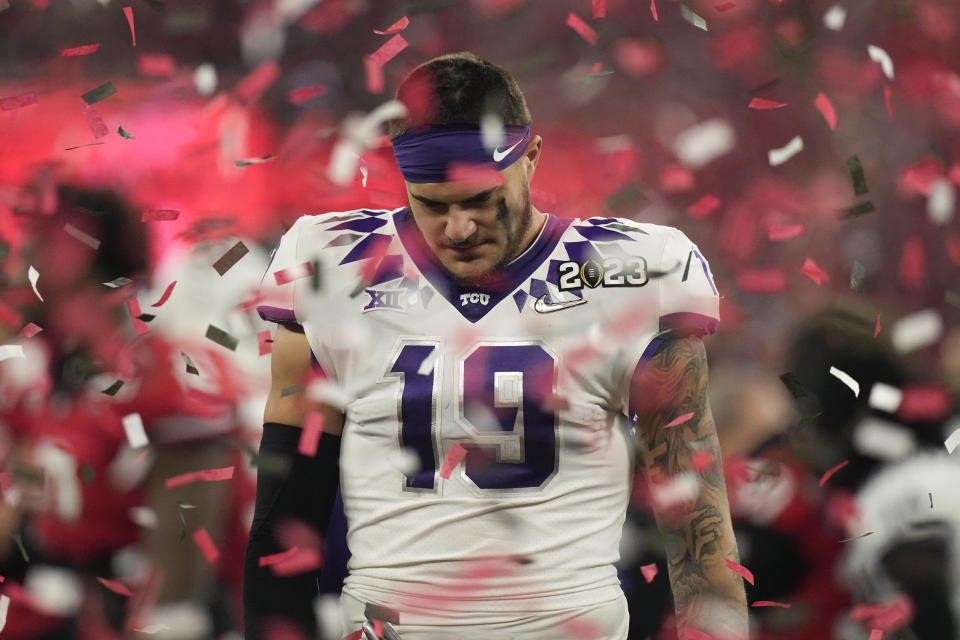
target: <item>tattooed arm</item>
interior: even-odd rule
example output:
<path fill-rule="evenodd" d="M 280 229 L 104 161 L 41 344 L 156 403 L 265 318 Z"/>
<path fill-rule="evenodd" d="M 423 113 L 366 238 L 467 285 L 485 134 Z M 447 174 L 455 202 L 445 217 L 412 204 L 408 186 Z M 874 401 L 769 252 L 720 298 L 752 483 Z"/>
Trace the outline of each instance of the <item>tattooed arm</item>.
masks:
<path fill-rule="evenodd" d="M 707 398 L 707 360 L 703 343 L 697 336 L 666 341 L 659 352 L 635 375 L 631 385 L 631 394 L 638 419 L 637 434 L 642 461 L 652 490 L 654 513 L 663 538 L 676 610 L 679 637 L 683 640 L 688 629 L 703 631 L 717 638 L 747 639 L 748 616 L 744 588 L 740 576 L 726 566 L 725 560 L 739 562 L 726 493 L 717 434 Z M 692 413 L 692 417 L 676 426 L 663 428 L 677 418 Z"/>

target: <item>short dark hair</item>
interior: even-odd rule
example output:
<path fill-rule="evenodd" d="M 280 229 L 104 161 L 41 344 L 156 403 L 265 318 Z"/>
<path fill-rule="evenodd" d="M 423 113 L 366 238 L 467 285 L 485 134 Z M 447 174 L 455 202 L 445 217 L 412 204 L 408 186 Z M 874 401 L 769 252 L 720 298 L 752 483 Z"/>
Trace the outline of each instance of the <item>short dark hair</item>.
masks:
<path fill-rule="evenodd" d="M 489 112 L 498 115 L 506 126 L 531 124 L 531 116 L 524 97 L 516 81 L 508 71 L 469 52 L 457 52 L 436 57 L 418 66 L 399 84 L 395 98 L 407 105 L 408 115 L 404 118 L 390 120 L 388 133 L 392 138 L 412 128 L 431 125 L 456 125 L 479 126 L 483 116 Z"/>

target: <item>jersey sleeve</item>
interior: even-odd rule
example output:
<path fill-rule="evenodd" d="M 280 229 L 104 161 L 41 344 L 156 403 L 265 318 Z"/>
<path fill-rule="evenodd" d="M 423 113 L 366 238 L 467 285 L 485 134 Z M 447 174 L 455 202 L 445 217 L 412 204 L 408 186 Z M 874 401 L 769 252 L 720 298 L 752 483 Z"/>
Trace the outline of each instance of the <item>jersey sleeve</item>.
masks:
<path fill-rule="evenodd" d="M 300 293 L 300 288 L 304 286 L 305 276 L 312 275 L 312 266 L 310 262 L 302 258 L 301 237 L 304 217 L 300 217 L 294 224 L 281 238 L 274 250 L 268 265 L 261 279 L 259 291 L 261 298 L 256 310 L 265 321 L 281 324 L 300 324 L 301 320 L 297 314 Z"/>
<path fill-rule="evenodd" d="M 677 338 L 692 335 L 702 336 L 715 333 L 719 325 L 719 295 L 708 263 L 696 245 L 683 232 L 673 228 L 668 228 L 658 270 L 659 322 L 659 338 Z"/>

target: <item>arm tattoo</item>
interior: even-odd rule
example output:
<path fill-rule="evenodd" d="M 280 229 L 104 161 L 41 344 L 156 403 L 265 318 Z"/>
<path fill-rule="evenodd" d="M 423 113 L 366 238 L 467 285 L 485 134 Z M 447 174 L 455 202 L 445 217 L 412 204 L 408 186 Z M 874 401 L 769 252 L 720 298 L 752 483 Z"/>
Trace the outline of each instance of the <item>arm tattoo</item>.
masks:
<path fill-rule="evenodd" d="M 682 474 L 696 478 L 699 488 L 696 496 L 677 504 L 654 504 L 654 512 L 663 537 L 680 632 L 689 627 L 711 632 L 732 632 L 746 637 L 747 627 L 746 599 L 740 578 L 725 565 L 726 560 L 739 562 L 728 506 L 717 434 L 707 398 L 707 363 L 704 345 L 699 338 L 671 339 L 634 378 L 631 391 L 637 408 L 637 434 L 641 456 L 651 485 L 663 484 Z M 686 422 L 668 428 L 663 427 L 685 414 L 693 414 Z"/>

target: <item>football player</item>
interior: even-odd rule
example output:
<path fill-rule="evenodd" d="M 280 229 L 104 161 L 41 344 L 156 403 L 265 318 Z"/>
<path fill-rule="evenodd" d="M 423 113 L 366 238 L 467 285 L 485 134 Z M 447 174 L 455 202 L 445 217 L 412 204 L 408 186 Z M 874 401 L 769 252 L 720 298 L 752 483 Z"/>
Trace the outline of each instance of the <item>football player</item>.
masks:
<path fill-rule="evenodd" d="M 247 553 L 245 587 L 247 638 L 266 637 L 273 621 L 312 635 L 316 572 L 276 571 L 275 562 L 303 551 L 302 521 L 323 534 L 337 487 L 342 492 L 351 556 L 341 600 L 346 633 L 386 623 L 405 640 L 452 638 L 627 638 L 628 610 L 614 567 L 628 500 L 635 446 L 642 457 L 663 539 L 681 635 L 746 638 L 747 611 L 731 526 L 715 429 L 706 397 L 707 366 L 702 337 L 717 330 L 719 297 L 708 264 L 696 245 L 677 229 L 616 218 L 564 219 L 539 211 L 530 200 L 530 185 L 545 141 L 531 130 L 531 116 L 515 80 L 504 70 L 467 52 L 437 57 L 414 70 L 397 90 L 407 115 L 390 121 L 391 140 L 410 204 L 397 210 L 358 210 L 301 217 L 282 238 L 265 275 L 263 317 L 278 323 L 260 457 L 287 462 L 260 469 L 256 508 Z"/>

